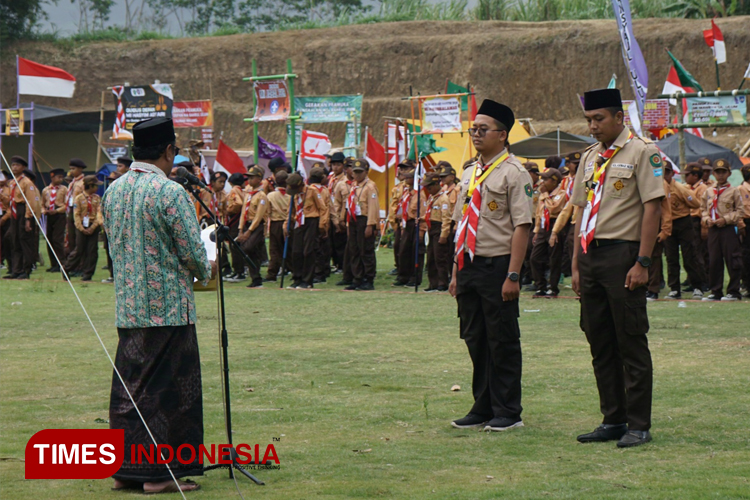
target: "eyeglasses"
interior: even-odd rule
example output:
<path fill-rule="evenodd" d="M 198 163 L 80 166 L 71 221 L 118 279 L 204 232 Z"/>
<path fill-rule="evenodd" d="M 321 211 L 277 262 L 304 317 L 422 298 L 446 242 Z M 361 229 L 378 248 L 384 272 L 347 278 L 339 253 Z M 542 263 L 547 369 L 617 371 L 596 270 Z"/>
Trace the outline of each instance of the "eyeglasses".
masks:
<path fill-rule="evenodd" d="M 175 156 L 179 155 L 181 150 L 180 148 L 175 145 L 172 147 L 174 148 Z"/>
<path fill-rule="evenodd" d="M 488 131 L 502 131 L 499 129 L 493 129 L 483 128 L 473 127 L 468 129 L 468 132 L 472 135 L 477 135 L 480 137 L 484 137 Z"/>

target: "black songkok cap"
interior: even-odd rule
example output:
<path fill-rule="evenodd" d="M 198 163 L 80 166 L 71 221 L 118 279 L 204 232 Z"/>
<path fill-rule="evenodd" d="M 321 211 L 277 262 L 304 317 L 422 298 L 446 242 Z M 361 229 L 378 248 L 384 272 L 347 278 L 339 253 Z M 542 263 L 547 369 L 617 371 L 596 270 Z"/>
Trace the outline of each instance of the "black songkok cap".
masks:
<path fill-rule="evenodd" d="M 139 122 L 133 126 L 134 147 L 144 148 L 157 146 L 175 142 L 176 138 L 172 118 L 159 117 Z"/>
<path fill-rule="evenodd" d="M 598 109 L 609 108 L 613 107 L 622 108 L 622 101 L 620 91 L 617 89 L 596 89 L 584 93 L 584 107 L 585 111 L 590 111 Z"/>
<path fill-rule="evenodd" d="M 268 163 L 268 168 L 271 172 L 275 172 L 275 170 L 285 165 L 283 164 L 285 163 L 283 159 L 279 157 L 276 157 L 271 159 Z"/>
<path fill-rule="evenodd" d="M 486 98 L 482 103 L 477 113 L 483 115 L 491 117 L 498 121 L 506 127 L 509 132 L 515 123 L 515 119 L 513 111 L 507 106 Z"/>

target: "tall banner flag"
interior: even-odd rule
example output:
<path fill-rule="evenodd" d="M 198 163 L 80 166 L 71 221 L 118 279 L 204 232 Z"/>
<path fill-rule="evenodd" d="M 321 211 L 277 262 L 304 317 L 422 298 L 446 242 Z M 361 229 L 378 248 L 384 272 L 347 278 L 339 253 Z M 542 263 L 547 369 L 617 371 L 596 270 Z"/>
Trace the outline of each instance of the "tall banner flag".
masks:
<path fill-rule="evenodd" d="M 61 69 L 56 67 L 41 64 L 19 57 L 18 58 L 17 72 L 18 80 L 18 94 L 70 98 L 74 95 L 76 80 L 72 75 Z"/>
<path fill-rule="evenodd" d="M 366 148 L 364 154 L 364 156 L 367 160 L 372 170 L 379 172 L 384 172 L 386 163 L 386 153 L 384 147 L 378 143 L 369 131 L 367 133 Z"/>
<path fill-rule="evenodd" d="M 422 126 L 423 132 L 428 133 L 440 134 L 444 133 L 459 132 L 462 130 L 461 110 L 461 105 L 458 97 L 432 97 L 419 100 L 422 108 Z"/>
<path fill-rule="evenodd" d="M 470 120 L 473 121 L 477 113 L 476 97 L 471 87 L 463 87 L 454 83 L 449 80 L 446 80 L 446 86 L 445 93 L 448 94 L 468 93 L 472 94 L 461 98 L 461 110 L 470 112 L 469 113 Z"/>
<path fill-rule="evenodd" d="M 228 177 L 235 173 L 244 174 L 248 172 L 242 160 L 233 149 L 226 145 L 223 141 L 219 140 L 219 145 L 213 167 L 213 172 L 224 172 Z M 228 182 L 225 185 L 225 192 L 228 192 L 232 189 Z"/>
<path fill-rule="evenodd" d="M 256 107 L 254 121 L 283 121 L 288 118 L 290 111 L 290 99 L 287 81 L 283 79 L 274 80 L 254 81 L 253 86 L 256 97 Z"/>
<path fill-rule="evenodd" d="M 304 130 L 302 130 L 301 139 L 300 160 L 306 160 L 325 161 L 325 155 L 331 148 L 331 142 L 326 134 Z"/>
<path fill-rule="evenodd" d="M 404 160 L 406 156 L 406 130 L 404 126 L 398 126 L 394 123 L 388 123 L 388 166 L 391 167 Z"/>
<path fill-rule="evenodd" d="M 116 114 L 115 124 L 113 130 L 113 139 L 124 140 L 132 140 L 132 126 L 141 121 L 159 117 L 172 118 L 173 98 L 171 86 L 167 84 L 152 84 L 154 85 L 129 87 L 117 86 L 112 89 L 115 98 Z"/>
<path fill-rule="evenodd" d="M 172 116 L 175 128 L 180 128 L 199 127 L 204 128 L 213 127 L 213 121 L 212 100 L 198 100 L 196 101 L 183 101 L 173 102 L 172 112 Z"/>
<path fill-rule="evenodd" d="M 718 27 L 712 18 L 711 22 L 712 28 L 708 30 L 704 30 L 703 33 L 704 39 L 706 43 L 712 50 L 716 63 L 719 64 L 726 63 L 726 50 L 723 35 Z"/>
<path fill-rule="evenodd" d="M 673 63 L 662 91 L 663 94 L 673 94 L 677 92 L 688 93 L 703 91 L 702 87 L 693 76 L 682 65 L 674 56 L 671 52 L 667 52 Z M 701 129 L 685 129 L 689 132 L 700 137 L 704 137 Z M 687 121 L 687 102 L 683 98 L 683 121 Z M 670 104 L 677 105 L 676 99 L 670 99 Z"/>
<path fill-rule="evenodd" d="M 637 42 L 633 34 L 631 14 L 629 0 L 612 0 L 613 9 L 615 14 L 621 39 L 621 45 L 623 57 L 638 108 L 639 115 L 643 115 L 645 107 L 645 103 L 648 87 L 648 72 L 644 58 Z"/>

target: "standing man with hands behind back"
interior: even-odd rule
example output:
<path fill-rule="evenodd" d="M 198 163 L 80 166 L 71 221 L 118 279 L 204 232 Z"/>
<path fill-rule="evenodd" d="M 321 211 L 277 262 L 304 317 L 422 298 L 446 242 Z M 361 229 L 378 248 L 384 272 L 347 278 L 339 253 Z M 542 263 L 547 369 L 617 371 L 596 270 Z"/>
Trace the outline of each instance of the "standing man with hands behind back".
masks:
<path fill-rule="evenodd" d="M 522 359 L 518 319 L 519 275 L 525 254 L 532 220 L 532 183 L 530 175 L 517 159 L 508 153 L 508 135 L 515 121 L 513 112 L 508 106 L 486 99 L 482 104 L 470 131 L 473 143 L 479 154 L 478 160 L 464 169 L 461 181 L 461 189 L 452 219 L 457 223 L 456 252 L 449 292 L 457 299 L 460 322 L 460 336 L 466 342 L 473 365 L 472 389 L 475 402 L 468 415 L 452 422 L 454 428 L 479 428 L 488 431 L 500 431 L 524 425 L 521 419 L 521 377 Z"/>
<path fill-rule="evenodd" d="M 580 296 L 581 308 L 580 324 L 589 342 L 604 422 L 591 433 L 578 436 L 578 441 L 584 443 L 618 440 L 617 447 L 633 447 L 651 441 L 652 363 L 646 335 L 649 328 L 646 306 L 646 287 L 652 252 L 657 236 L 661 214 L 661 201 L 664 196 L 662 158 L 654 145 L 634 136 L 625 125 L 621 97 L 618 89 L 599 89 L 584 94 L 584 109 L 590 132 L 599 141 L 584 152 L 575 180 L 572 203 L 584 209 L 575 226 L 576 240 L 572 265 L 572 288 Z"/>

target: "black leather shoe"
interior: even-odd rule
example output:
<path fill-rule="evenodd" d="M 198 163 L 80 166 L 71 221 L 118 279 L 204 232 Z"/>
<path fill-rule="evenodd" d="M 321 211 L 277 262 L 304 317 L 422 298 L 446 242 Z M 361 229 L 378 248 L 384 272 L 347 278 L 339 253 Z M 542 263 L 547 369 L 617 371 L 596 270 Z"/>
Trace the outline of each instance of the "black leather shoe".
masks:
<path fill-rule="evenodd" d="M 263 283 L 273 282 L 274 284 L 277 280 L 274 278 L 265 278 L 261 281 L 263 281 Z"/>
<path fill-rule="evenodd" d="M 393 287 L 402 287 L 406 285 L 406 283 L 397 280 L 398 281 L 394 281 L 392 284 Z"/>
<path fill-rule="evenodd" d="M 489 417 L 485 417 L 471 413 L 460 419 L 454 420 L 451 424 L 452 427 L 460 429 L 482 428 L 491 420 Z"/>
<path fill-rule="evenodd" d="M 361 283 L 353 283 L 350 285 L 345 287 L 344 290 L 349 291 L 359 290 L 359 288 L 361 285 Z"/>
<path fill-rule="evenodd" d="M 348 281 L 342 280 L 335 284 L 335 286 L 348 286 L 352 284 L 353 283 Z"/>
<path fill-rule="evenodd" d="M 315 284 L 326 283 L 326 279 L 324 278 L 314 278 L 313 280 L 313 284 Z"/>
<path fill-rule="evenodd" d="M 20 280 L 27 280 L 29 279 L 29 275 L 25 273 L 20 273 L 22 274 L 17 275 L 15 279 Z"/>
<path fill-rule="evenodd" d="M 359 291 L 370 291 L 374 290 L 374 284 L 368 281 L 364 281 L 358 288 Z"/>
<path fill-rule="evenodd" d="M 590 433 L 580 435 L 576 438 L 580 443 L 599 442 L 605 442 L 614 440 L 618 440 L 627 433 L 627 424 L 602 424 Z"/>
<path fill-rule="evenodd" d="M 9 279 L 7 280 L 13 279 L 17 279 L 18 274 L 8 273 L 1 279 Z"/>
<path fill-rule="evenodd" d="M 247 284 L 247 288 L 262 288 L 263 286 L 263 280 L 259 279 L 254 279 L 248 286 Z"/>
<path fill-rule="evenodd" d="M 622 438 L 618 441 L 617 446 L 619 448 L 623 448 L 639 446 L 647 443 L 653 440 L 649 431 L 642 431 L 630 430 L 622 436 Z"/>
<path fill-rule="evenodd" d="M 519 417 L 514 418 L 504 417 L 496 417 L 489 421 L 484 428 L 484 431 L 490 432 L 493 431 L 504 431 L 516 427 L 523 427 L 524 425 L 522 421 Z"/>

